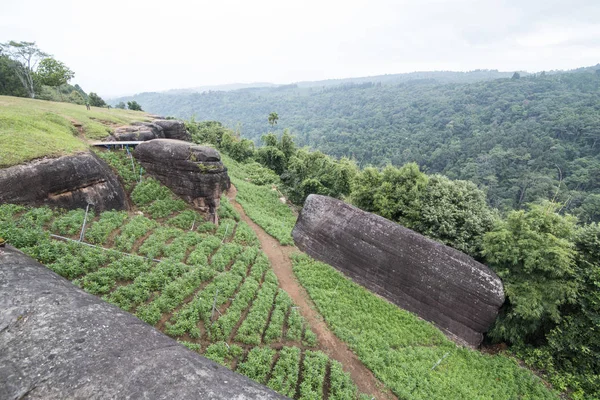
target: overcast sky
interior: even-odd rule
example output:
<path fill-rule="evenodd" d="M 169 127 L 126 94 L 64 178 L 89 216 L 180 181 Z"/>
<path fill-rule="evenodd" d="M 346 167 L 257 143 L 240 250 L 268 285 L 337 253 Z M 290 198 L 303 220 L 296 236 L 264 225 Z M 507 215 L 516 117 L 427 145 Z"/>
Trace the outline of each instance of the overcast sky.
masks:
<path fill-rule="evenodd" d="M 461 70 L 486 69 L 538 71 L 556 69 L 570 69 L 600 63 L 600 0 L 410 0 L 331 1 L 327 0 L 214 0 L 208 1 L 156 0 L 0 0 L 0 42 L 11 40 L 36 41 L 40 48 L 67 64 L 77 74 L 73 82 L 107 97 L 124 94 L 228 83 L 270 82 L 279 83 L 431 70 Z"/>

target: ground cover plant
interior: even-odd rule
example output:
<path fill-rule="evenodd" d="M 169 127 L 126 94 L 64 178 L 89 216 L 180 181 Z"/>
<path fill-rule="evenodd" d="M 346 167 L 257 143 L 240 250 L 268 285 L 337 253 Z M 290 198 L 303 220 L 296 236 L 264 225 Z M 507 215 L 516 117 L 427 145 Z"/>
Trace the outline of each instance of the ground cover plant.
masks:
<path fill-rule="evenodd" d="M 422 399 L 471 398 L 520 398 L 551 399 L 558 398 L 557 394 L 547 388 L 539 378 L 529 371 L 519 366 L 516 360 L 502 355 L 491 356 L 457 346 L 432 325 L 374 295 L 345 277 L 328 265 L 315 261 L 306 255 L 298 254 L 293 257 L 294 272 L 335 334 L 347 343 L 369 369 L 400 398 Z"/>
<path fill-rule="evenodd" d="M 88 292 L 100 296 L 172 336 L 192 351 L 196 351 L 221 364 L 244 374 L 293 398 L 308 398 L 299 395 L 298 388 L 302 380 L 303 355 L 315 344 L 314 334 L 285 291 L 281 289 L 267 257 L 260 249 L 256 233 L 240 217 L 231 204 L 225 200 L 218 227 L 204 221 L 203 216 L 190 209 L 174 212 L 168 219 L 156 218 L 149 213 L 144 214 L 110 211 L 90 214 L 84 241 L 99 247 L 89 247 L 78 243 L 59 241 L 51 238 L 50 233 L 68 233 L 77 240 L 84 210 L 66 211 L 8 205 L 0 205 L 0 235 Z M 142 183 L 133 182 L 136 199 L 142 209 L 153 202 L 152 196 L 168 198 L 172 194 L 156 181 L 143 179 Z M 313 383 L 319 387 L 333 387 L 322 375 L 323 382 Z M 311 398 L 322 399 L 329 394 L 323 390 Z M 348 399 L 356 399 L 356 384 L 349 382 L 354 391 Z M 325 357 L 326 366 L 333 365 L 333 360 Z"/>
<path fill-rule="evenodd" d="M 227 156 L 223 155 L 223 162 L 228 167 L 228 171 L 232 182 L 237 188 L 237 194 L 236 199 L 242 206 L 249 217 L 283 245 L 292 245 L 293 241 L 291 237 L 291 232 L 296 221 L 296 217 L 288 205 L 284 204 L 279 198 L 283 196 L 273 187 L 272 179 L 273 172 L 266 168 L 257 166 L 252 175 L 244 168 L 244 164 L 239 163 Z M 263 170 L 262 174 L 272 178 L 267 179 L 256 178 L 260 174 L 255 170 L 261 168 Z"/>

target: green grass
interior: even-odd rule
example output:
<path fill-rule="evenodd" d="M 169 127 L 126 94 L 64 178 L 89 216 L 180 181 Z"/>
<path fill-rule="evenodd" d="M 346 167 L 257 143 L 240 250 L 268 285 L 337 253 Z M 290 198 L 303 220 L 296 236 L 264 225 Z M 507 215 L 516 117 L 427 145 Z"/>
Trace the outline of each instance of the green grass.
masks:
<path fill-rule="evenodd" d="M 56 157 L 85 150 L 89 147 L 84 141 L 74 123 L 80 125 L 86 139 L 100 139 L 109 135 L 111 131 L 110 124 L 126 125 L 136 121 L 148 120 L 146 113 L 124 110 L 99 108 L 94 107 L 88 112 L 84 106 L 68 103 L 62 103 L 6 96 L 0 96 L 0 167 L 8 167 L 42 157 Z"/>
<path fill-rule="evenodd" d="M 530 371 L 519 366 L 516 360 L 503 355 L 492 356 L 457 346 L 432 325 L 380 298 L 348 279 L 328 265 L 312 260 L 308 255 L 293 255 L 293 266 L 295 274 L 306 289 L 329 326 L 339 338 L 346 342 L 368 368 L 401 399 L 558 399 L 557 395 L 545 387 L 542 381 Z"/>
<path fill-rule="evenodd" d="M 264 181 L 256 178 L 257 173 L 254 167 L 251 174 L 244 165 L 237 162 L 225 155 L 222 155 L 223 162 L 227 167 L 232 182 L 238 190 L 236 199 L 249 217 L 269 234 L 275 238 L 283 245 L 293 245 L 293 240 L 291 236 L 291 232 L 296 222 L 296 217 L 290 207 L 281 202 L 279 193 L 272 189 L 271 183 L 267 185 L 257 185 L 249 181 Z M 272 172 L 264 172 L 269 177 Z M 270 177 L 267 181 L 271 182 Z"/>

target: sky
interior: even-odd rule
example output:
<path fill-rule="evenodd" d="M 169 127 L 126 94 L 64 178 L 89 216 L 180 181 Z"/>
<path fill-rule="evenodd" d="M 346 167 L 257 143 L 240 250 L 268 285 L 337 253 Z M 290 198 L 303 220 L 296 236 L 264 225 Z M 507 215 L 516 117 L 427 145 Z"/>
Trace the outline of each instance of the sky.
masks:
<path fill-rule="evenodd" d="M 600 62 L 600 0 L 371 0 L 367 1 L 293 0 L 199 0 L 193 1 L 171 0 L 100 0 L 0 0 L 0 41 L 35 41 L 40 48 L 66 64 L 77 74 L 72 82 L 106 97 L 197 86 L 236 83 L 267 82 L 284 84 L 302 81 L 367 76 L 418 71 L 491 69 L 533 72 L 595 65 Z"/>

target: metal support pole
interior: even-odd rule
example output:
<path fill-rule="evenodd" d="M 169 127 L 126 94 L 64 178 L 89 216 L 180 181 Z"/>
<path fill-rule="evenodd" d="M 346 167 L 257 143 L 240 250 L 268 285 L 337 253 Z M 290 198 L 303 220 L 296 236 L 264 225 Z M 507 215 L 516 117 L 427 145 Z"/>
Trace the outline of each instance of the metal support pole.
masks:
<path fill-rule="evenodd" d="M 212 320 L 214 316 L 215 308 L 219 289 L 217 288 L 214 299 L 212 308 L 211 319 Z"/>
<path fill-rule="evenodd" d="M 85 228 L 86 226 L 88 213 L 89 211 L 90 203 L 88 203 L 86 207 L 86 210 L 82 227 L 80 234 L 79 241 L 80 242 L 83 240 L 85 232 Z"/>

